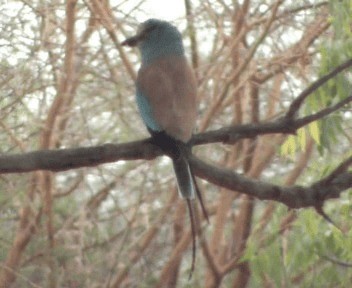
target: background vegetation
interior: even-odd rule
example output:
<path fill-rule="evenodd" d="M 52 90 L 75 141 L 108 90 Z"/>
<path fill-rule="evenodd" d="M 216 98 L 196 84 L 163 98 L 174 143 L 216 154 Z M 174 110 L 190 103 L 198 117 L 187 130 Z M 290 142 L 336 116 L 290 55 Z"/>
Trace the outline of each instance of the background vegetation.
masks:
<path fill-rule="evenodd" d="M 202 232 L 193 279 L 187 281 L 191 259 L 191 236 L 185 203 L 178 198 L 170 162 L 165 156 L 153 160 L 119 161 L 93 167 L 83 167 L 56 173 L 32 168 L 30 161 L 0 157 L 0 167 L 11 165 L 17 169 L 0 171 L 18 173 L 0 174 L 0 287 L 296 287 L 350 287 L 352 272 L 351 189 L 337 195 L 338 199 L 326 201 L 331 195 L 305 204 L 297 199 L 299 210 L 288 209 L 289 203 L 274 197 L 263 197 L 278 201 L 260 200 L 260 190 L 244 189 L 239 192 L 211 179 L 198 168 L 196 172 L 206 180 L 198 179 L 210 216 L 210 225 L 199 216 Z M 260 131 L 225 143 L 209 140 L 207 145 L 196 145 L 193 150 L 198 158 L 241 175 L 246 179 L 259 179 L 283 188 L 295 185 L 307 187 L 329 175 L 350 175 L 352 134 L 351 127 L 351 105 L 341 105 L 350 102 L 352 74 L 349 69 L 343 71 L 316 90 L 300 98 L 301 92 L 316 80 L 352 58 L 352 1 L 312 1 L 218 0 L 194 1 L 178 1 L 185 9 L 185 15 L 174 22 L 183 32 L 188 56 L 196 72 L 199 85 L 199 113 L 197 133 L 250 124 Z M 2 155 L 23 154 L 37 150 L 76 148 L 101 145 L 105 143 L 123 143 L 146 138 L 148 134 L 139 117 L 134 100 L 134 80 L 139 64 L 138 50 L 121 48 L 120 41 L 133 34 L 141 19 L 148 19 L 147 1 L 68 0 L 32 1 L 11 1 L 0 1 L 0 150 Z M 294 112 L 290 119 L 309 119 L 301 125 L 291 125 L 269 132 L 257 124 L 278 121 L 289 112 Z M 320 208 L 321 204 L 339 228 L 327 223 L 312 207 Z M 302 100 L 294 110 L 292 104 L 296 98 Z M 27 174 L 15 167 L 27 166 Z M 301 117 L 316 115 L 314 119 Z M 209 139 L 209 134 L 199 134 Z"/>

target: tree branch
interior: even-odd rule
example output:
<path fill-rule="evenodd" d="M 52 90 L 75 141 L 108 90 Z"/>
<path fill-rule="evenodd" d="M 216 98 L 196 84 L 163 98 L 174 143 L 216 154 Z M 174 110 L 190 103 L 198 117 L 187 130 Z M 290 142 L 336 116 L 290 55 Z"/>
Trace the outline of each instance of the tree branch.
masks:
<path fill-rule="evenodd" d="M 120 144 L 108 144 L 92 147 L 51 150 L 43 150 L 20 154 L 0 155 L 0 173 L 11 173 L 28 172 L 38 170 L 61 171 L 83 167 L 92 166 L 124 160 L 133 160 L 142 159 L 149 160 L 154 158 L 163 154 L 161 150 L 148 139 Z M 224 128 L 194 135 L 190 142 L 191 146 L 217 142 L 232 143 L 244 138 L 251 138 L 260 135 L 278 133 L 289 133 L 294 134 L 296 130 L 312 122 L 327 116 L 352 101 L 352 95 L 331 106 L 326 108 L 314 114 L 297 119 L 290 119 L 283 117 L 271 122 L 255 124 L 247 124 Z"/>
<path fill-rule="evenodd" d="M 199 145 L 220 142 L 231 144 L 241 139 L 248 138 L 252 138 L 259 135 L 279 133 L 286 134 L 295 134 L 296 130 L 308 124 L 325 117 L 336 111 L 352 101 L 352 94 L 334 105 L 325 108 L 314 114 L 295 119 L 285 116 L 274 121 L 256 124 L 247 124 L 222 128 L 217 130 L 201 133 L 193 136 L 191 143 L 193 145 Z"/>
<path fill-rule="evenodd" d="M 352 101 L 352 94 L 334 105 L 325 108 L 318 112 L 301 118 L 294 121 L 295 125 L 299 128 L 304 126 L 310 123 L 323 118 L 336 111 L 343 107 L 345 105 Z"/>
<path fill-rule="evenodd" d="M 334 181 L 327 183 L 324 181 L 318 181 L 307 187 L 299 186 L 280 186 L 261 181 L 248 178 L 236 173 L 229 169 L 223 168 L 218 168 L 204 162 L 192 155 L 190 162 L 192 166 L 192 169 L 198 177 L 202 178 L 214 184 L 228 189 L 234 191 L 243 193 L 257 198 L 263 200 L 271 200 L 283 203 L 284 204 L 291 208 L 314 207 L 319 203 L 322 203 L 326 200 L 339 197 L 341 192 L 352 187 L 352 172 L 345 172 L 334 176 Z"/>
<path fill-rule="evenodd" d="M 286 117 L 291 119 L 294 118 L 298 111 L 302 105 L 304 100 L 311 94 L 319 88 L 329 80 L 331 79 L 344 70 L 352 66 L 352 59 L 349 59 L 349 60 L 336 67 L 334 70 L 325 75 L 314 82 L 299 95 L 291 104 L 287 113 L 286 112 Z"/>
<path fill-rule="evenodd" d="M 91 147 L 51 150 L 45 150 L 37 151 L 21 154 L 4 155 L 0 156 L 0 173 L 11 173 L 28 172 L 38 170 L 61 171 L 83 167 L 94 166 L 101 164 L 114 162 L 122 160 L 131 160 L 144 159 L 149 160 L 161 155 L 163 154 L 158 148 L 150 143 L 149 139 L 121 144 L 108 144 L 92 147 Z"/>
<path fill-rule="evenodd" d="M 317 207 L 327 199 L 339 197 L 340 193 L 352 186 L 352 173 L 346 172 L 348 167 L 352 164 L 352 157 L 347 159 L 328 176 L 307 187 L 295 186 L 283 187 L 247 178 L 227 169 L 223 169 L 207 164 L 194 156 L 190 155 L 190 162 L 195 171 L 196 175 L 214 184 L 264 200 L 274 200 L 293 208 L 312 206 Z M 101 164 L 115 162 L 123 160 L 152 159 L 164 153 L 148 139 L 120 144 L 108 144 L 92 147 L 37 151 L 21 154 L 4 155 L 0 157 L 0 173 L 13 173 L 28 172 L 38 170 L 61 171 L 83 167 L 94 166 Z M 190 146 L 217 142 L 232 143 L 240 139 L 254 137 L 259 135 L 277 133 L 295 133 L 297 129 L 329 115 L 352 101 L 352 95 L 331 106 L 325 108 L 314 114 L 295 119 L 296 114 L 306 98 L 328 80 L 348 67 L 352 66 L 352 60 L 349 60 L 315 82 L 298 96 L 291 104 L 285 116 L 274 121 L 265 123 L 240 125 L 207 132 L 196 135 L 190 141 Z"/>
<path fill-rule="evenodd" d="M 236 191 L 264 200 L 273 200 L 284 204 L 292 208 L 315 206 L 319 203 L 323 203 L 327 199 L 339 197 L 340 193 L 352 186 L 352 173 L 346 171 L 349 166 L 352 165 L 352 158 L 349 158 L 345 161 L 327 177 L 320 181 L 318 181 L 307 187 L 297 186 L 282 187 L 268 183 L 263 181 L 255 180 L 242 176 L 228 169 L 215 167 L 215 166 L 208 164 L 194 156 L 190 156 L 190 162 L 196 175 L 214 184 L 231 190 Z M 36 170 L 41 170 L 60 171 L 89 166 L 94 166 L 105 163 L 114 162 L 122 160 L 152 159 L 163 154 L 160 149 L 152 144 L 147 138 L 146 140 L 138 141 L 122 144 L 109 144 L 93 147 L 71 149 L 49 150 L 37 151 L 23 154 L 5 155 L 0 157 L 0 173 L 5 173 L 28 172 Z"/>

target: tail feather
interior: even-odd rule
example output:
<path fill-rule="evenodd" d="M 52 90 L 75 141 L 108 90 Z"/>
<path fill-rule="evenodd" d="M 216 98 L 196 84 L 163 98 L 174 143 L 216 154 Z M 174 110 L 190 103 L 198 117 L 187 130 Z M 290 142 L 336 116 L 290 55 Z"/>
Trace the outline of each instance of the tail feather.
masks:
<path fill-rule="evenodd" d="M 194 212 L 195 212 L 193 200 L 189 199 L 186 199 L 186 201 L 188 208 L 190 219 L 191 226 L 192 240 L 192 259 L 191 268 L 189 276 L 189 281 L 191 278 L 195 268 L 196 252 L 197 247 L 196 240 L 197 236 L 196 229 L 196 220 Z"/>
<path fill-rule="evenodd" d="M 173 165 L 176 176 L 177 181 L 180 194 L 182 198 L 187 199 L 194 199 L 196 194 L 199 201 L 203 215 L 209 224 L 209 217 L 202 198 L 202 195 L 199 189 L 192 170 L 190 167 L 187 159 L 181 155 L 178 159 L 173 159 Z"/>
<path fill-rule="evenodd" d="M 190 275 L 190 279 L 195 268 L 196 252 L 196 242 L 197 234 L 201 232 L 198 230 L 198 223 L 196 215 L 197 212 L 194 205 L 194 199 L 197 194 L 204 216 L 209 223 L 208 215 L 202 199 L 202 196 L 198 187 L 187 157 L 187 144 L 176 140 L 169 136 L 164 132 L 154 132 L 149 129 L 153 137 L 152 138 L 153 143 L 157 145 L 172 159 L 174 171 L 176 176 L 177 184 L 179 193 L 182 198 L 185 199 L 188 207 L 191 225 L 192 241 L 192 261 Z"/>
<path fill-rule="evenodd" d="M 195 186 L 193 178 L 189 164 L 186 158 L 182 155 L 177 159 L 173 159 L 173 165 L 175 173 L 178 186 L 178 189 L 181 197 L 185 199 L 194 199 L 195 197 Z"/>
<path fill-rule="evenodd" d="M 191 168 L 191 173 L 193 180 L 194 186 L 195 184 L 195 189 L 197 196 L 198 199 L 201 207 L 202 212 L 204 217 L 208 223 L 208 224 L 210 223 L 209 219 L 209 215 L 208 214 L 205 206 L 203 200 L 202 194 L 199 188 L 196 180 L 195 179 L 192 169 Z"/>

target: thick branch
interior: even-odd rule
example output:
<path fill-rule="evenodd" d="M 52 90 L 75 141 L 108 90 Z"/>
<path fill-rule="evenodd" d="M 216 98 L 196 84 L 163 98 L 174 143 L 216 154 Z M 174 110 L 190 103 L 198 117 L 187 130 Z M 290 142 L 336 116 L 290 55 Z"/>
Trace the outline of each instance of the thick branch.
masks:
<path fill-rule="evenodd" d="M 76 168 L 99 165 L 99 164 L 115 162 L 121 160 L 153 159 L 157 156 L 161 155 L 161 151 L 155 146 L 149 143 L 149 139 L 121 144 L 107 144 L 100 146 L 79 148 L 52 150 L 45 150 L 37 151 L 21 154 L 6 155 L 0 156 L 0 173 L 9 173 L 28 172 L 38 170 L 63 171 Z"/>
<path fill-rule="evenodd" d="M 343 163 L 327 178 L 321 180 L 306 188 L 298 186 L 290 187 L 282 187 L 244 177 L 226 169 L 221 169 L 210 165 L 192 156 L 191 161 L 197 175 L 217 185 L 262 199 L 273 200 L 283 203 L 290 207 L 300 207 L 313 206 L 317 207 L 319 203 L 323 203 L 327 199 L 337 197 L 344 190 L 352 186 L 352 173 L 346 172 L 352 161 L 350 158 Z M 7 155 L 0 156 L 0 173 L 9 173 L 28 172 L 38 170 L 61 171 L 83 167 L 92 166 L 124 160 L 131 160 L 144 159 L 149 160 L 162 155 L 162 151 L 148 139 L 120 144 L 108 144 L 100 146 L 83 148 L 35 151 L 30 153 Z M 218 142 L 232 143 L 243 138 L 250 138 L 260 135 L 272 133 L 295 133 L 297 129 L 326 116 L 341 108 L 352 101 L 352 95 L 331 106 L 311 115 L 296 119 L 294 116 L 308 95 L 314 91 L 333 76 L 352 64 L 351 60 L 341 65 L 326 76 L 315 82 L 293 101 L 286 115 L 273 122 L 241 125 L 198 134 L 193 137 L 190 144 L 195 145 Z"/>
<path fill-rule="evenodd" d="M 196 175 L 214 184 L 228 189 L 234 191 L 240 192 L 257 198 L 263 200 L 273 200 L 284 204 L 291 208 L 315 207 L 319 204 L 321 204 L 326 200 L 339 197 L 341 192 L 352 187 L 352 172 L 343 172 L 339 175 L 335 175 L 334 180 L 328 183 L 320 181 L 314 183 L 310 186 L 306 187 L 300 186 L 280 186 L 261 181 L 248 178 L 236 173 L 229 169 L 223 168 L 218 168 L 208 164 L 193 156 L 191 160 L 192 167 Z"/>
<path fill-rule="evenodd" d="M 150 139 L 120 144 L 107 144 L 100 146 L 93 147 L 37 151 L 21 154 L 4 155 L 0 157 L 0 173 L 9 173 L 28 172 L 38 170 L 61 171 L 77 168 L 91 166 L 123 160 L 131 160 L 144 159 L 149 160 L 161 155 L 162 153 L 156 146 L 152 145 Z M 352 95 L 334 105 L 326 108 L 312 115 L 297 119 L 280 118 L 273 122 L 254 124 L 247 124 L 224 128 L 195 135 L 191 140 L 190 144 L 193 146 L 202 144 L 219 142 L 232 143 L 244 138 L 251 138 L 260 135 L 278 133 L 289 133 L 293 134 L 298 129 L 312 122 L 322 118 L 341 108 L 344 105 L 352 101 Z"/>
<path fill-rule="evenodd" d="M 344 162 L 328 177 L 329 181 L 318 181 L 307 187 L 296 186 L 284 187 L 248 178 L 240 175 L 228 169 L 220 168 L 207 164 L 194 156 L 191 156 L 190 161 L 196 175 L 214 184 L 231 190 L 240 192 L 264 200 L 272 200 L 280 202 L 292 208 L 312 206 L 316 206 L 328 199 L 339 197 L 340 193 L 348 188 L 352 187 L 352 173 L 345 171 L 352 163 L 350 158 Z M 76 168 L 88 166 L 95 166 L 100 164 L 122 160 L 152 159 L 162 154 L 158 148 L 150 143 L 149 139 L 132 142 L 124 144 L 110 144 L 94 147 L 72 149 L 50 150 L 38 151 L 22 154 L 0 156 L 0 173 L 6 173 L 27 172 L 37 170 L 61 171 Z"/>

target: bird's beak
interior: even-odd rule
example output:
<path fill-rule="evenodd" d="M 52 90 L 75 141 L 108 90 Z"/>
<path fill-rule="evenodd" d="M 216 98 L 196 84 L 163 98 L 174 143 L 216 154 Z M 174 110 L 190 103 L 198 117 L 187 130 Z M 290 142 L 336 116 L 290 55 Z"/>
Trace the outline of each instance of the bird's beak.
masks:
<path fill-rule="evenodd" d="M 142 37 L 140 37 L 142 36 L 138 34 L 132 37 L 128 38 L 121 43 L 121 45 L 126 46 L 133 47 L 137 46 Z"/>

